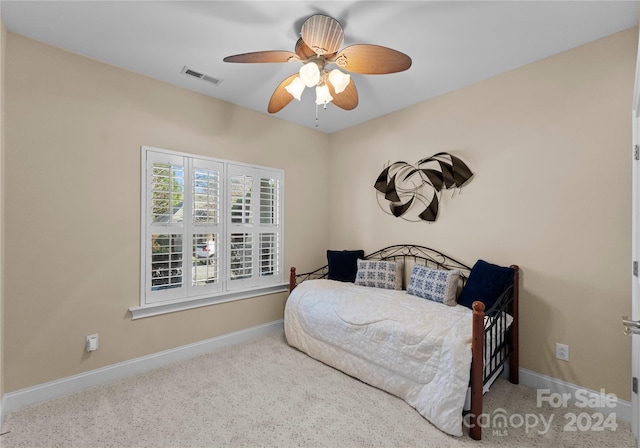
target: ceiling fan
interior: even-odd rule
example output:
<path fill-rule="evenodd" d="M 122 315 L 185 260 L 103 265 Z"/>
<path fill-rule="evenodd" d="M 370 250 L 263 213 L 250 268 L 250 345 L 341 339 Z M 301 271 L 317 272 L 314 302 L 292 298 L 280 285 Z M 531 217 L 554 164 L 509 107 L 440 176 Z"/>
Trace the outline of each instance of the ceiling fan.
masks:
<path fill-rule="evenodd" d="M 340 51 L 344 38 L 343 28 L 336 19 L 322 14 L 317 14 L 308 18 L 302 25 L 301 36 L 296 43 L 294 52 L 280 50 L 251 52 L 224 57 L 224 62 L 251 63 L 301 62 L 304 64 L 299 72 L 288 77 L 280 83 L 272 95 L 268 107 L 268 113 L 277 113 L 290 103 L 295 98 L 299 100 L 305 87 L 316 87 L 316 105 L 325 105 L 330 102 L 345 110 L 353 110 L 358 104 L 358 95 L 354 82 L 349 75 L 338 69 L 357 74 L 386 74 L 400 72 L 408 69 L 412 62 L 410 57 L 403 53 L 383 46 L 364 44 L 350 45 Z M 338 68 L 330 70 L 326 67 L 334 63 Z"/>

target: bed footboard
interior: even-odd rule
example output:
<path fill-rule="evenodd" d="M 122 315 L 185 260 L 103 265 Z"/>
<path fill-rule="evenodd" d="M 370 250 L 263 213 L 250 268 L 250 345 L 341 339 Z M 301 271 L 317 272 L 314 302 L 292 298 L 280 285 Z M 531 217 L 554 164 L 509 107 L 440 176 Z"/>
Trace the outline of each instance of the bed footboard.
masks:
<path fill-rule="evenodd" d="M 514 277 L 511 307 L 511 314 L 514 319 L 510 330 L 511 350 L 509 357 L 509 381 L 513 384 L 519 384 L 519 268 L 516 264 L 511 266 L 514 270 Z"/>
<path fill-rule="evenodd" d="M 511 265 L 513 272 L 513 282 L 491 309 L 485 311 L 485 305 L 479 301 L 473 302 L 472 359 L 471 378 L 470 382 L 471 394 L 470 436 L 476 440 L 481 440 L 482 429 L 478 424 L 477 418 L 482 412 L 482 397 L 484 392 L 503 370 L 508 358 L 509 366 L 509 381 L 514 384 L 519 384 L 519 367 L 518 346 L 519 318 L 518 311 L 519 289 L 519 266 Z M 510 325 L 506 322 L 511 315 L 512 321 Z M 485 316 L 490 316 L 486 321 Z"/>
<path fill-rule="evenodd" d="M 482 429 L 478 422 L 479 417 L 482 413 L 483 405 L 484 363 L 484 335 L 485 337 L 484 315 L 485 305 L 479 301 L 475 301 L 472 306 L 473 310 L 472 323 L 472 352 L 471 375 L 471 408 L 470 410 L 471 414 L 469 434 L 472 439 L 481 441 Z"/>

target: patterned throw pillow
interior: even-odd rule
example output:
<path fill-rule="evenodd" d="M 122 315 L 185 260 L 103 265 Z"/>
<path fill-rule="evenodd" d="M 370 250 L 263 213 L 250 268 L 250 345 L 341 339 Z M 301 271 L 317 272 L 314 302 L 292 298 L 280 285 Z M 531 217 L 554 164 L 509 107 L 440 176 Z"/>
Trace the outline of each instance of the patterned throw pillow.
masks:
<path fill-rule="evenodd" d="M 369 260 L 364 260 L 358 259 L 357 264 L 358 268 L 355 281 L 356 285 L 389 289 L 402 289 L 402 272 L 403 264 L 395 261 Z"/>
<path fill-rule="evenodd" d="M 460 270 L 438 270 L 419 265 L 414 265 L 406 293 L 430 300 L 452 306 L 456 305 L 456 295 Z"/>

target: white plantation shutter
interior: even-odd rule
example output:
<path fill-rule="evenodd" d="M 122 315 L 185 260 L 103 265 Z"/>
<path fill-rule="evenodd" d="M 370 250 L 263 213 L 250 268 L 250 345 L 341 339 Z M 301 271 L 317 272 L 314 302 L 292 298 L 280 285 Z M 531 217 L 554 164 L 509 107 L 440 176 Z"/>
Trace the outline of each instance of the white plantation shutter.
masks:
<path fill-rule="evenodd" d="M 142 232 L 142 250 L 141 309 L 145 307 L 178 309 L 171 304 L 186 302 L 185 308 L 245 297 L 242 291 L 273 292 L 284 290 L 282 262 L 282 191 L 283 171 L 156 149 L 143 147 Z"/>
<path fill-rule="evenodd" d="M 279 239 L 281 197 L 280 196 L 280 177 L 275 175 L 269 176 L 268 173 L 262 173 L 259 179 L 260 187 L 260 207 L 259 238 L 259 258 L 260 268 L 259 273 L 261 277 L 279 276 L 281 272 L 281 256 Z"/>
<path fill-rule="evenodd" d="M 231 174 L 230 179 L 230 212 L 232 224 L 252 224 L 253 214 L 253 209 L 252 205 L 253 197 L 253 187 L 254 179 L 252 175 L 244 174 L 240 174 L 236 172 Z M 237 170 L 242 168 L 235 168 Z"/>
<path fill-rule="evenodd" d="M 279 190 L 279 180 L 277 179 L 266 177 L 260 177 L 260 224 L 268 226 L 277 226 L 279 218 L 279 207 L 280 203 Z"/>
<path fill-rule="evenodd" d="M 282 175 L 279 171 L 230 164 L 228 174 L 229 195 L 228 212 L 228 232 L 230 243 L 228 248 L 229 282 L 229 289 L 244 288 L 282 280 L 282 260 L 280 242 L 281 224 L 281 183 Z"/>
<path fill-rule="evenodd" d="M 230 238 L 230 259 L 229 266 L 230 280 L 235 281 L 247 279 L 251 279 L 253 275 L 253 249 L 253 233 L 231 233 Z"/>
<path fill-rule="evenodd" d="M 194 158 L 190 161 L 191 183 L 191 214 L 189 231 L 191 244 L 191 275 L 188 296 L 194 296 L 214 292 L 222 291 L 222 284 L 220 276 L 220 268 L 222 261 L 220 246 L 222 229 L 221 214 L 221 207 L 223 183 L 222 178 L 224 167 L 222 163 Z"/>
<path fill-rule="evenodd" d="M 183 222 L 184 167 L 183 161 L 176 158 L 166 158 L 163 160 L 151 160 L 151 210 L 153 223 L 165 223 L 174 224 Z"/>
<path fill-rule="evenodd" d="M 184 296 L 184 271 L 183 266 L 185 251 L 183 239 L 184 231 L 184 193 L 185 173 L 184 158 L 165 154 L 149 153 L 147 159 L 147 179 L 146 218 L 148 229 L 145 239 L 145 250 L 148 293 L 146 299 L 146 303 L 173 300 Z"/>
<path fill-rule="evenodd" d="M 278 233 L 260 233 L 259 242 L 260 270 L 259 272 L 262 277 L 277 275 L 279 271 L 278 261 L 279 257 L 278 244 Z"/>

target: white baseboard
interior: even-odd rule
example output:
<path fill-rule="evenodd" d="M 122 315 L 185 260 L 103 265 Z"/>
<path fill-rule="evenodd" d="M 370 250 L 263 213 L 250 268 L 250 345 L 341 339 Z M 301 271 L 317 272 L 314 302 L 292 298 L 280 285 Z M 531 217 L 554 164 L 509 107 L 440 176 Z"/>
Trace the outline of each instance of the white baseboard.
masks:
<path fill-rule="evenodd" d="M 198 356 L 219 349 L 272 333 L 283 328 L 283 319 L 194 343 L 98 369 L 5 394 L 0 400 L 0 426 L 6 414 L 27 406 L 74 393 L 132 375 Z M 574 399 L 579 391 L 582 396 L 586 393 L 593 397 L 601 396 L 600 392 L 588 389 L 520 367 L 519 372 L 520 384 L 537 389 L 547 389 L 552 393 L 565 393 Z M 616 398 L 614 407 L 590 408 L 591 412 L 616 413 L 616 418 L 630 422 L 632 418 L 631 402 Z M 509 373 L 504 372 L 502 377 Z"/>
<path fill-rule="evenodd" d="M 5 394 L 2 400 L 0 422 L 4 420 L 4 415 L 30 405 L 78 392 L 85 389 L 103 384 L 132 375 L 198 356 L 216 350 L 275 332 L 283 328 L 283 320 L 279 320 L 268 323 L 168 350 L 79 374 Z"/>
<path fill-rule="evenodd" d="M 519 378 L 520 384 L 528 386 L 538 390 L 543 389 L 548 389 L 549 393 L 564 394 L 569 398 L 568 402 L 575 403 L 578 397 L 583 404 L 586 399 L 588 403 L 594 403 L 603 402 L 601 392 L 581 387 L 552 377 L 521 368 L 519 370 Z M 632 411 L 631 402 L 617 398 L 614 400 L 610 400 L 611 406 L 595 406 L 584 409 L 589 412 L 601 412 L 605 414 L 615 413 L 617 419 L 631 423 L 632 415 Z"/>

